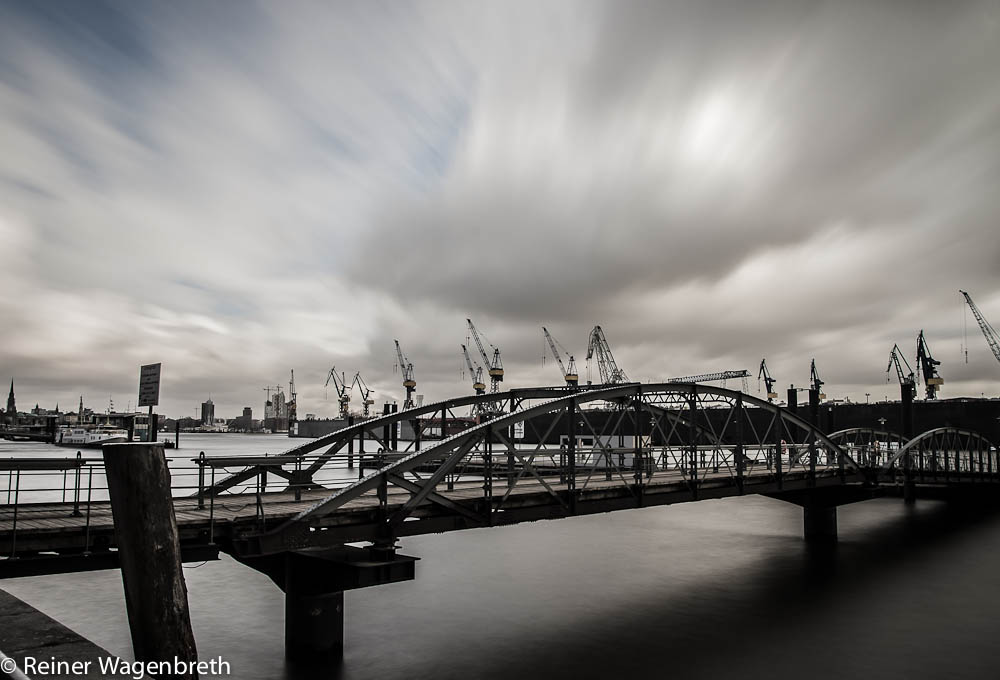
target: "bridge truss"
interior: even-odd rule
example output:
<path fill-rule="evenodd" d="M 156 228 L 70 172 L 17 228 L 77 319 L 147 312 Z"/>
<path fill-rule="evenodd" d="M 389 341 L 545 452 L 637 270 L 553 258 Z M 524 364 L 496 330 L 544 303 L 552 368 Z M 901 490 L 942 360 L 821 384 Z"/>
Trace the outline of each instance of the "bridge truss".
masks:
<path fill-rule="evenodd" d="M 374 419 L 284 452 L 282 459 L 294 462 L 295 471 L 280 471 L 293 486 L 322 494 L 318 476 L 353 464 L 354 445 L 373 437 L 381 450 L 368 458 L 369 474 L 358 450 L 359 479 L 332 489 L 295 516 L 239 538 L 234 545 L 236 552 L 253 556 L 368 539 L 388 550 L 400 536 L 584 514 L 632 507 L 748 493 L 766 493 L 863 479 L 863 468 L 842 447 L 807 421 L 771 403 L 734 391 L 696 383 L 630 384 L 584 390 L 542 388 L 466 397 Z M 393 451 L 391 429 L 400 421 L 418 422 L 419 416 L 439 412 L 443 422 L 455 408 L 472 405 L 492 398 L 497 415 L 446 437 L 421 450 L 419 435 L 401 452 Z M 249 468 L 208 489 L 214 495 L 259 473 Z"/>

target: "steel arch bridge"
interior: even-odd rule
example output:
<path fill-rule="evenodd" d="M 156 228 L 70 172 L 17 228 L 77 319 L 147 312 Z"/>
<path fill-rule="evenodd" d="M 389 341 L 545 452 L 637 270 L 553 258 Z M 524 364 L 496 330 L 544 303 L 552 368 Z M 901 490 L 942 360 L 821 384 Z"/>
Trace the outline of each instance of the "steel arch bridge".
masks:
<path fill-rule="evenodd" d="M 779 494 L 813 487 L 863 482 L 866 471 L 845 449 L 806 420 L 778 406 L 737 391 L 698 384 L 629 384 L 588 389 L 542 388 L 463 397 L 376 418 L 291 449 L 274 460 L 291 464 L 295 470 L 278 472 L 294 486 L 317 491 L 316 479 L 326 468 L 342 466 L 354 456 L 353 443 L 374 438 L 382 450 L 374 458 L 380 466 L 347 486 L 333 489 L 294 516 L 238 539 L 233 550 L 248 557 L 367 539 L 388 550 L 400 536 L 481 526 L 488 526 L 749 493 Z M 440 411 L 443 421 L 455 407 L 478 406 L 493 417 L 421 450 L 419 435 L 402 452 L 385 453 L 394 447 L 384 429 Z M 260 474 L 252 465 L 208 489 L 213 495 Z"/>
<path fill-rule="evenodd" d="M 381 554 L 392 554 L 398 537 L 572 516 L 629 508 L 756 493 L 794 502 L 806 508 L 806 534 L 831 532 L 831 526 L 810 527 L 809 512 L 882 495 L 912 495 L 914 484 L 1000 480 L 996 447 L 980 434 L 943 427 L 910 438 L 883 430 L 859 427 L 827 434 L 807 419 L 774 404 L 740 392 L 702 384 L 630 384 L 579 387 L 539 387 L 449 399 L 363 421 L 267 458 L 223 458 L 200 461 L 214 473 L 212 483 L 199 487 L 199 502 L 248 489 L 258 495 L 256 522 L 237 528 L 227 537 L 229 550 L 243 559 L 368 541 Z M 267 513 L 267 475 L 279 476 L 300 503 L 293 512 Z M 461 419 L 462 407 L 480 415 L 474 425 L 451 434 L 447 425 Z M 426 439 L 427 416 L 436 417 L 441 439 Z M 396 432 L 402 422 L 411 423 L 413 439 L 398 443 Z M 215 469 L 243 468 L 215 483 Z"/>
<path fill-rule="evenodd" d="M 836 537 L 836 506 L 881 496 L 994 499 L 1000 497 L 1000 461 L 995 443 L 972 431 L 941 427 L 910 437 L 882 430 L 857 428 L 826 434 L 813 420 L 741 392 L 701 384 L 629 383 L 581 387 L 541 387 L 453 398 L 351 424 L 336 432 L 292 447 L 277 456 L 198 457 L 196 493 L 173 500 L 182 549 L 223 551 L 269 576 L 286 592 L 286 645 L 294 657 L 343 646 L 343 591 L 414 578 L 416 560 L 397 553 L 396 540 L 409 536 L 758 493 L 802 506 L 806 539 Z M 0 561 L 0 576 L 93 569 L 95 560 L 112 566 L 116 539 L 109 504 L 81 500 L 82 470 L 99 470 L 99 463 L 65 459 L 37 463 L 77 477 L 74 501 L 37 503 L 0 505 L 0 551 L 18 559 Z M 413 439 L 399 441 L 400 424 L 410 423 Z M 21 469 L 18 460 L 5 470 Z"/>

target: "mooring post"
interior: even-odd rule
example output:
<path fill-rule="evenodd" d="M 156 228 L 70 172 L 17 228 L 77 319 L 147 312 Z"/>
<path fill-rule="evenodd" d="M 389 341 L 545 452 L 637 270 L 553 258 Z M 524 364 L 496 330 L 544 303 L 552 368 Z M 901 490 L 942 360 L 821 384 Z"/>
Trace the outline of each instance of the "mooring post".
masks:
<path fill-rule="evenodd" d="M 186 587 L 182 567 L 178 534 L 171 494 L 170 477 L 162 443 L 120 443 L 104 445 L 103 454 L 134 654 L 138 661 L 196 662 L 197 654 L 190 619 Z M 163 677 L 196 678 L 196 673 Z"/>

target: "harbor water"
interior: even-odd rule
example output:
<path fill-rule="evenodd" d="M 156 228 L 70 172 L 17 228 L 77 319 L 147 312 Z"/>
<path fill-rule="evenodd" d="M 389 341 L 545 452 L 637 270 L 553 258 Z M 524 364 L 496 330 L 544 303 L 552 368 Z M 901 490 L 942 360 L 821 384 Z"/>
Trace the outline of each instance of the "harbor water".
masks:
<path fill-rule="evenodd" d="M 203 659 L 223 657 L 237 679 L 393 678 L 767 678 L 990 679 L 1000 677 L 1000 514 L 956 509 L 942 503 L 922 502 L 909 508 L 896 500 L 869 501 L 839 508 L 839 542 L 831 549 L 811 548 L 803 542 L 800 508 L 764 497 L 752 496 L 404 539 L 401 552 L 419 557 L 416 580 L 346 593 L 346 649 L 343 661 L 325 668 L 292 668 L 283 659 L 283 594 L 268 578 L 228 558 L 185 567 L 198 652 Z M 120 574 L 115 570 L 6 580 L 0 586 L 113 653 L 132 659 Z M 300 442 L 279 435 L 181 435 L 181 450 L 167 452 L 176 459 L 206 455 L 277 453 Z M 76 453 L 42 444 L 0 442 L 0 455 L 68 456 Z"/>

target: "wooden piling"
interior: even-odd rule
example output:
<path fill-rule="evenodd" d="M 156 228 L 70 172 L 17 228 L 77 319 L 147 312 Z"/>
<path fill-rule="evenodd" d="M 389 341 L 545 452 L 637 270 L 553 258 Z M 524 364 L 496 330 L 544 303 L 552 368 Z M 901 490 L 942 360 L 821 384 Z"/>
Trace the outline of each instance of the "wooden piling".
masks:
<path fill-rule="evenodd" d="M 134 653 L 137 661 L 172 661 L 193 662 L 198 659 L 191 625 L 176 522 L 170 489 L 170 477 L 162 444 L 150 443 L 105 444 L 103 453 Z M 168 677 L 196 678 L 195 674 Z"/>

